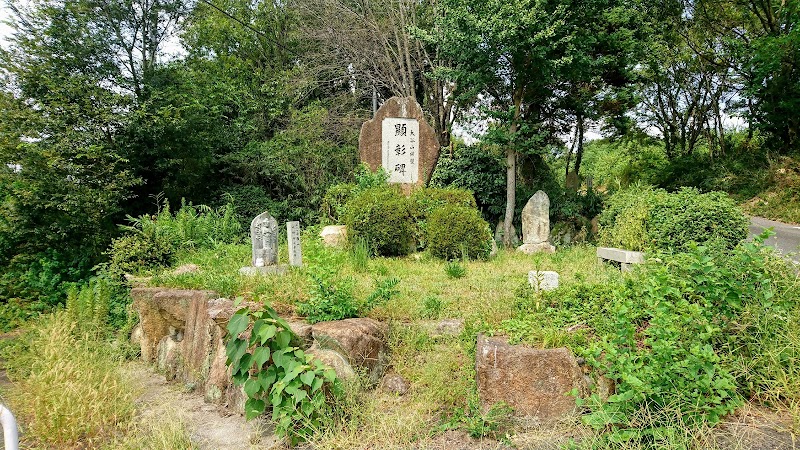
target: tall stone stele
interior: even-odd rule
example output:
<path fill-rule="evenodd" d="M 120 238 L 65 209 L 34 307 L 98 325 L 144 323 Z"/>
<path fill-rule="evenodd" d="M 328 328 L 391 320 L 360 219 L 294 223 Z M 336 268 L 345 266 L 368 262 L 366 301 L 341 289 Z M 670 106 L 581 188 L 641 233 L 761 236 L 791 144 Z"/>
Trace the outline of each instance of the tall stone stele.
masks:
<path fill-rule="evenodd" d="M 517 250 L 527 254 L 531 254 L 541 252 L 554 253 L 555 247 L 548 242 L 550 233 L 549 210 L 550 205 L 549 198 L 545 192 L 539 190 L 528 201 L 522 212 L 522 221 L 523 243 Z"/>
<path fill-rule="evenodd" d="M 405 192 L 409 192 L 413 186 L 423 186 L 429 181 L 439 157 L 439 144 L 434 130 L 426 121 L 422 109 L 413 97 L 392 97 L 378 109 L 373 119 L 366 121 L 362 126 L 359 138 L 359 148 L 360 160 L 368 165 L 372 171 L 376 171 L 380 166 L 389 174 L 389 183 L 399 183 Z"/>
<path fill-rule="evenodd" d="M 276 219 L 267 212 L 264 212 L 253 219 L 251 223 L 250 230 L 252 249 L 251 266 L 240 268 L 241 273 L 250 275 L 258 273 L 281 273 L 285 271 L 285 267 L 277 265 L 278 261 L 278 225 Z"/>

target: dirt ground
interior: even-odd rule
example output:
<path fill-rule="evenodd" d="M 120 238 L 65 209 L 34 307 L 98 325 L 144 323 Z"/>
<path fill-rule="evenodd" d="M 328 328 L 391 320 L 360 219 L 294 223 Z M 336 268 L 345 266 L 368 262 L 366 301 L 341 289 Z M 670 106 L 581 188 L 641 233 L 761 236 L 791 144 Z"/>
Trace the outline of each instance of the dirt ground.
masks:
<path fill-rule="evenodd" d="M 244 417 L 238 414 L 234 414 L 217 405 L 205 403 L 201 394 L 182 391 L 179 384 L 167 382 L 164 376 L 156 373 L 151 368 L 135 361 L 128 366 L 128 371 L 132 380 L 141 394 L 137 400 L 137 421 L 144 427 L 165 420 L 179 420 L 186 426 L 192 441 L 198 450 L 236 450 L 256 448 L 261 449 L 279 448 L 279 439 L 275 437 L 266 421 L 246 421 Z"/>

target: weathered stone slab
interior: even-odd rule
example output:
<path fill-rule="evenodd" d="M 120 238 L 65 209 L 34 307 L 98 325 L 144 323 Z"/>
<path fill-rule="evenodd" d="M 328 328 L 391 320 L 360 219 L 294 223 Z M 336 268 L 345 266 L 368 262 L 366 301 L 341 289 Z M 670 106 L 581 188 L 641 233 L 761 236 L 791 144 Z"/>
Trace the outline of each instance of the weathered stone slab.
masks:
<path fill-rule="evenodd" d="M 539 190 L 528 201 L 522 212 L 522 222 L 523 244 L 534 244 L 548 241 L 550 234 L 550 230 L 549 209 L 550 205 L 549 198 L 545 192 Z"/>
<path fill-rule="evenodd" d="M 644 262 L 644 253 L 642 252 L 625 250 L 616 248 L 612 248 L 598 247 L 596 252 L 598 261 L 602 263 L 605 260 L 615 261 L 621 263 L 621 270 L 626 271 L 630 270 L 631 264 L 640 264 Z"/>
<path fill-rule="evenodd" d="M 312 335 L 314 342 L 312 350 L 317 348 L 333 350 L 344 356 L 353 368 L 366 370 L 371 381 L 375 383 L 379 380 L 385 370 L 388 359 L 388 348 L 386 342 L 387 331 L 385 325 L 373 319 L 367 318 L 354 318 L 345 320 L 317 323 L 312 326 Z"/>
<path fill-rule="evenodd" d="M 251 267 L 262 267 L 277 264 L 278 253 L 278 235 L 277 222 L 267 211 L 253 218 L 250 229 L 252 246 L 252 256 Z"/>
<path fill-rule="evenodd" d="M 439 144 L 434 130 L 426 121 L 421 107 L 413 97 L 392 97 L 379 108 L 373 119 L 366 121 L 362 126 L 359 138 L 359 151 L 361 161 L 366 163 L 374 171 L 382 166 L 390 176 L 389 182 L 402 184 L 409 189 L 415 185 L 425 185 L 429 181 L 439 157 Z"/>
<path fill-rule="evenodd" d="M 289 264 L 294 267 L 298 267 L 302 266 L 302 257 L 300 235 L 300 226 L 298 221 L 287 222 L 287 234 L 289 258 Z"/>
<path fill-rule="evenodd" d="M 324 227 L 320 234 L 324 244 L 328 247 L 342 247 L 346 245 L 347 239 L 347 227 L 342 225 L 330 225 Z"/>
<path fill-rule="evenodd" d="M 541 252 L 551 253 L 555 251 L 555 247 L 548 242 L 550 235 L 549 207 L 550 205 L 549 198 L 545 192 L 539 190 L 530 198 L 523 209 L 522 214 L 523 245 L 517 248 L 517 250 L 526 254 L 531 254 Z"/>
<path fill-rule="evenodd" d="M 533 419 L 542 423 L 552 423 L 577 413 L 575 398 L 567 393 L 575 389 L 582 395 L 586 395 L 588 388 L 586 380 L 574 355 L 567 348 L 547 349 L 535 349 L 520 345 L 509 345 L 505 339 L 478 335 L 476 352 L 476 367 L 478 391 L 482 407 L 485 411 L 497 402 L 504 402 L 513 408 L 517 416 Z"/>
<path fill-rule="evenodd" d="M 531 286 L 536 292 L 553 290 L 559 287 L 559 273 L 552 271 L 530 271 L 528 274 L 528 280 Z"/>

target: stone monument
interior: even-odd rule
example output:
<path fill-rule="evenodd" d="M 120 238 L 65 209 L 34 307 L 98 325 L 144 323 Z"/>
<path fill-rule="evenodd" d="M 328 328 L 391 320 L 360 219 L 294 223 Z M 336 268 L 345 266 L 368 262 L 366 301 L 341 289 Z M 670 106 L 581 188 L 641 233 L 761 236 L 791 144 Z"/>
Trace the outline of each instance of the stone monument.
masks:
<path fill-rule="evenodd" d="M 389 175 L 389 182 L 400 184 L 407 193 L 415 185 L 424 185 L 429 181 L 439 157 L 439 144 L 434 130 L 425 120 L 424 113 L 413 97 L 392 97 L 378 109 L 373 119 L 366 121 L 362 126 L 359 138 L 359 152 L 361 161 L 365 163 L 375 172 L 381 166 Z"/>
<path fill-rule="evenodd" d="M 251 266 L 240 268 L 241 273 L 250 275 L 258 273 L 283 273 L 286 267 L 277 265 L 278 259 L 278 227 L 276 219 L 271 216 L 267 211 L 253 218 L 250 229 L 252 248 Z"/>
<path fill-rule="evenodd" d="M 522 212 L 522 222 L 523 244 L 517 250 L 527 254 L 531 254 L 539 252 L 546 252 L 551 253 L 555 251 L 555 247 L 548 242 L 550 233 L 549 212 L 549 198 L 545 192 L 539 190 L 528 201 Z"/>
<path fill-rule="evenodd" d="M 298 221 L 287 222 L 287 234 L 289 258 L 289 264 L 294 267 L 298 267 L 302 266 L 302 258 L 300 236 L 300 226 Z"/>

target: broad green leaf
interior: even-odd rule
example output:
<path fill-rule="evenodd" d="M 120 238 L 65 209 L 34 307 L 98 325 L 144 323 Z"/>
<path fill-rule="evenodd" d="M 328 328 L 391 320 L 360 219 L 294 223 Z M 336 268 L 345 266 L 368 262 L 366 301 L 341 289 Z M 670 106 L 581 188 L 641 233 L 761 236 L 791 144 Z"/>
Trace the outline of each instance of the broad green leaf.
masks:
<path fill-rule="evenodd" d="M 260 339 L 262 347 L 264 345 L 271 339 L 276 335 L 277 329 L 275 326 L 276 325 L 266 324 L 262 327 L 261 327 L 258 333 L 258 338 Z"/>
<path fill-rule="evenodd" d="M 256 379 L 251 378 L 246 381 L 244 385 L 244 390 L 248 397 L 253 398 L 258 394 L 262 387 L 261 383 Z"/>
<path fill-rule="evenodd" d="M 253 399 L 251 398 L 246 401 L 245 406 L 246 419 L 250 420 L 259 416 L 264 413 L 265 408 L 266 404 L 263 400 Z"/>
<path fill-rule="evenodd" d="M 231 338 L 236 338 L 242 332 L 246 330 L 249 324 L 249 317 L 248 312 L 250 311 L 246 308 L 242 308 L 233 315 L 230 319 L 227 328 L 228 333 Z"/>
<path fill-rule="evenodd" d="M 312 384 L 315 378 L 315 373 L 312 371 L 306 371 L 300 375 L 300 379 L 304 384 L 308 386 L 312 386 Z"/>
<path fill-rule="evenodd" d="M 288 347 L 291 341 L 293 334 L 290 330 L 283 330 L 276 334 L 276 341 L 279 347 L 283 348 Z"/>
<path fill-rule="evenodd" d="M 270 358 L 270 349 L 267 347 L 257 347 L 253 354 L 255 364 L 257 370 L 260 370 L 263 366 Z"/>

